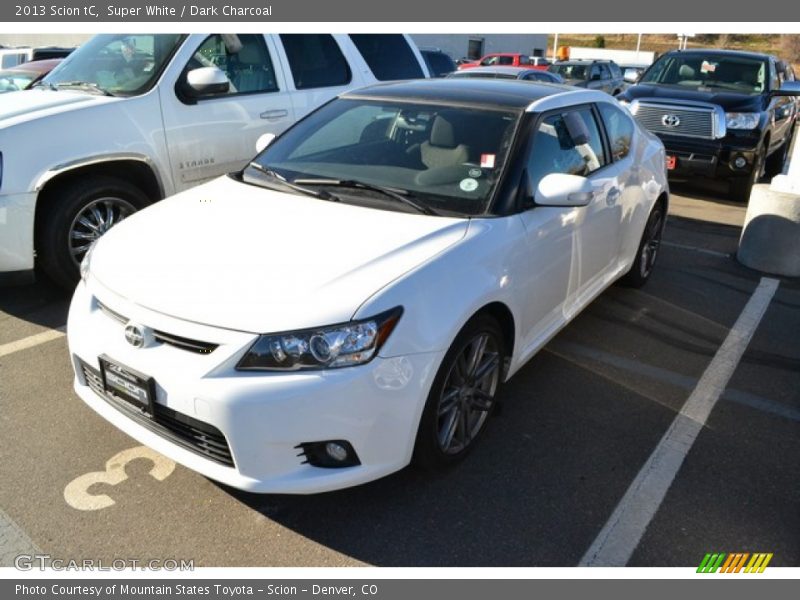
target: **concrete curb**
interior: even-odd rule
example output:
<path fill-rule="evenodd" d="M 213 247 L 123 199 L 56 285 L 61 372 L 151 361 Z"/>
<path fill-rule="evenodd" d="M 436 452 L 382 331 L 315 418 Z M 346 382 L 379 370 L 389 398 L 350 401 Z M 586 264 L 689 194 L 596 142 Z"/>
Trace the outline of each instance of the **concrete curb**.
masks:
<path fill-rule="evenodd" d="M 737 254 L 737 260 L 746 266 L 763 272 L 790 277 L 800 277 L 800 195 L 772 190 L 769 184 L 759 184 L 753 187 L 748 205 Z"/>

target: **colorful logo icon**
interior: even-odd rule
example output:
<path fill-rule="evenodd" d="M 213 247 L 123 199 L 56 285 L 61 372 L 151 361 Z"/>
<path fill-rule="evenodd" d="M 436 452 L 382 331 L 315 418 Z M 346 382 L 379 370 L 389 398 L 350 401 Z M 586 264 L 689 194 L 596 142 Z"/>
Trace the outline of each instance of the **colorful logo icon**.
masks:
<path fill-rule="evenodd" d="M 720 573 L 763 573 L 766 568 L 773 557 L 773 553 L 706 553 L 697 570 L 698 573 L 715 573 L 719 570 Z"/>

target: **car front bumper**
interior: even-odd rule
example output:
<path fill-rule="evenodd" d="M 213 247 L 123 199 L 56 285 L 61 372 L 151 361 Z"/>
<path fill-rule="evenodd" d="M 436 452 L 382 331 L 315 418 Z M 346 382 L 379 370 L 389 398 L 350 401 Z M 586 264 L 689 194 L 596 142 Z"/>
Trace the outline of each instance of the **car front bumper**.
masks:
<path fill-rule="evenodd" d="M 443 351 L 388 358 L 377 357 L 365 365 L 332 370 L 283 373 L 236 372 L 234 366 L 256 338 L 254 334 L 221 330 L 190 323 L 137 307 L 98 286 L 91 291 L 81 282 L 75 292 L 68 317 L 68 342 L 76 374 L 74 388 L 79 397 L 101 416 L 143 444 L 212 479 L 237 488 L 259 493 L 317 493 L 361 484 L 399 470 L 410 462 L 419 419 Z M 156 379 L 155 416 L 147 417 L 125 402 L 105 395 L 91 375 L 98 372 L 100 355 Z M 184 338 L 203 339 L 219 344 L 212 353 L 200 355 L 164 343 L 137 349 L 124 340 L 124 322 L 100 304 L 120 315 Z M 334 469 L 306 464 L 300 444 L 343 439 L 351 444 L 361 464 Z M 215 452 L 226 443 L 232 463 L 227 464 L 205 450 L 211 446 Z"/>

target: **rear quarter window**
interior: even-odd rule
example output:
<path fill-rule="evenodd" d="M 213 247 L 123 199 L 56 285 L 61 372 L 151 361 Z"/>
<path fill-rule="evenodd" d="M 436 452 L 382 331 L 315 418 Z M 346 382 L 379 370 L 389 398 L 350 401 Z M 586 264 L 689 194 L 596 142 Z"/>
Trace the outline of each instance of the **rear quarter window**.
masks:
<path fill-rule="evenodd" d="M 611 149 L 611 153 L 614 160 L 620 160 L 628 156 L 632 144 L 634 132 L 634 126 L 630 117 L 621 109 L 606 103 L 598 103 L 598 107 L 602 117 L 608 136 Z"/>
<path fill-rule="evenodd" d="M 300 90 L 345 85 L 351 81 L 351 72 L 347 62 L 334 38 L 329 34 L 281 34 L 280 38 L 288 59 L 296 89 Z"/>
<path fill-rule="evenodd" d="M 377 79 L 381 81 L 422 78 L 424 74 L 415 55 L 405 38 L 402 34 L 350 34 L 351 39 L 373 73 Z"/>

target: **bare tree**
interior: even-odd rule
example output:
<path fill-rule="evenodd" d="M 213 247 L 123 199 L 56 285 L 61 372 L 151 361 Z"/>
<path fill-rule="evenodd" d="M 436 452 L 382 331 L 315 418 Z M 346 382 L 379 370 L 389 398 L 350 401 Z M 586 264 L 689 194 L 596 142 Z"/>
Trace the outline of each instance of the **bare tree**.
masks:
<path fill-rule="evenodd" d="M 781 58 L 796 63 L 800 62 L 800 35 L 783 34 L 781 38 L 780 46 L 782 55 Z"/>

